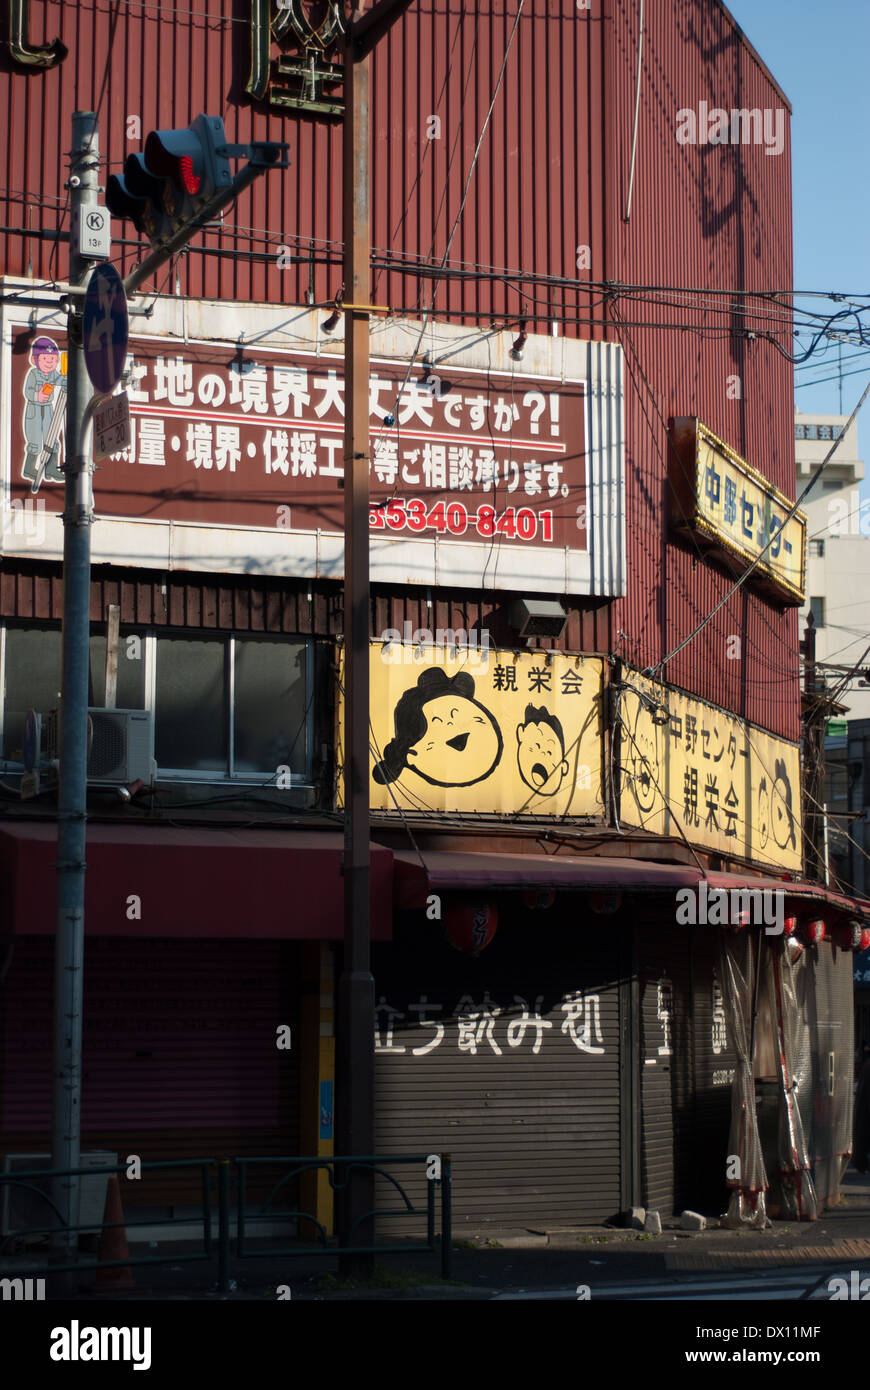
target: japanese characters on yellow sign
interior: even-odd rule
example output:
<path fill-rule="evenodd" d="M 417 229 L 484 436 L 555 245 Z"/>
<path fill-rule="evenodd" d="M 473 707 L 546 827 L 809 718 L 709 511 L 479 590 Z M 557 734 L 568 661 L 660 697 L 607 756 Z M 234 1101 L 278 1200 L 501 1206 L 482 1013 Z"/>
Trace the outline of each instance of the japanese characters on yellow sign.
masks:
<path fill-rule="evenodd" d="M 621 823 L 661 835 L 684 835 L 692 845 L 784 870 L 799 870 L 803 867 L 799 747 L 764 732 L 737 717 L 623 668 L 623 687 L 618 694 Z"/>
<path fill-rule="evenodd" d="M 479 646 L 452 646 L 436 641 L 418 646 L 397 642 L 373 642 L 370 649 L 371 713 L 371 809 L 456 812 L 544 817 L 603 816 L 602 779 L 602 660 L 554 652 L 518 652 Z M 340 765 L 344 701 L 340 701 L 338 739 Z"/>
<path fill-rule="evenodd" d="M 674 473 L 675 520 L 750 564 L 764 552 L 753 574 L 795 600 L 803 602 L 805 585 L 806 516 L 800 510 L 786 520 L 792 504 L 783 494 L 696 419 L 683 416 L 674 422 L 673 433 L 680 471 Z"/>

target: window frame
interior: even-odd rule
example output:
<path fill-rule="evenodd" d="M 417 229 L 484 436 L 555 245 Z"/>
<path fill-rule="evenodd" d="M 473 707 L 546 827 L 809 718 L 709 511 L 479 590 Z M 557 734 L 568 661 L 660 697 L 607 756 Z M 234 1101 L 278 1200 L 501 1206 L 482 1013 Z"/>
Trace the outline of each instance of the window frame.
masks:
<path fill-rule="evenodd" d="M 156 781 L 165 783 L 268 788 L 275 782 L 277 767 L 269 776 L 235 772 L 235 641 L 260 641 L 285 642 L 306 649 L 303 724 L 306 754 L 304 772 L 290 774 L 290 790 L 314 788 L 313 765 L 314 761 L 316 644 L 314 638 L 305 634 L 280 634 L 180 628 L 161 629 L 124 623 L 119 636 L 119 650 L 128 636 L 137 636 L 142 640 L 143 680 L 143 709 L 151 713 L 156 732 L 157 648 L 160 637 L 180 637 L 190 641 L 218 639 L 223 642 L 224 684 L 224 710 L 227 721 L 226 772 L 167 767 L 157 763 Z M 10 623 L 4 620 L 0 625 L 0 749 L 4 747 L 5 731 L 7 631 Z M 23 775 L 24 764 L 3 756 L 0 751 L 0 770 L 5 775 Z M 26 620 L 13 625 L 32 631 L 60 630 L 60 624 L 51 622 L 30 622 Z M 92 624 L 92 635 L 99 635 L 100 624 Z"/>

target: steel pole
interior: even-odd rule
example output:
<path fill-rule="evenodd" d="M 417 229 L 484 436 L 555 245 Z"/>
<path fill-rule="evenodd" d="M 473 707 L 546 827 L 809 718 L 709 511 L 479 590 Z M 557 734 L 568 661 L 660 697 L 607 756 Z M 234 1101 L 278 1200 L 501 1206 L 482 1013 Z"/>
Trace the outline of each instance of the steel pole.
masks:
<path fill-rule="evenodd" d="M 68 373 L 67 382 L 63 584 L 62 662 L 59 744 L 60 761 L 57 854 L 56 936 L 54 966 L 52 1131 L 52 1169 L 78 1167 L 80 1159 L 82 1015 L 83 998 L 87 729 L 90 599 L 90 528 L 93 519 L 91 466 L 84 452 L 84 436 L 91 389 L 85 366 L 82 333 L 82 300 L 73 296 L 68 313 Z M 99 156 L 97 118 L 93 112 L 73 113 L 69 212 L 75 226 L 81 206 L 97 204 Z M 57 1263 L 73 1262 L 79 1234 L 68 1229 L 79 1221 L 80 1178 L 70 1176 L 54 1180 L 53 1198 L 64 1224 L 53 1233 L 52 1254 Z M 91 264 L 70 248 L 69 284 L 81 285 Z M 69 1284 L 74 1276 L 66 1275 L 61 1278 Z"/>
<path fill-rule="evenodd" d="M 338 990 L 336 1154 L 371 1156 L 374 1143 L 374 987 L 370 958 L 369 648 L 370 631 L 369 532 L 369 314 L 365 309 L 349 308 L 345 312 L 345 402 L 344 468 L 345 516 L 344 641 L 345 662 L 344 779 L 345 830 L 344 875 L 344 960 Z M 370 304 L 369 103 L 370 61 L 359 54 L 349 34 L 345 52 L 344 87 L 343 217 L 345 298 L 349 305 Z M 372 1245 L 374 1222 L 359 1220 L 374 1207 L 374 1178 L 371 1170 L 355 1170 L 339 1189 L 338 1228 L 342 1244 Z M 346 1257 L 341 1263 L 343 1273 L 366 1273 L 373 1264 L 373 1256 Z"/>

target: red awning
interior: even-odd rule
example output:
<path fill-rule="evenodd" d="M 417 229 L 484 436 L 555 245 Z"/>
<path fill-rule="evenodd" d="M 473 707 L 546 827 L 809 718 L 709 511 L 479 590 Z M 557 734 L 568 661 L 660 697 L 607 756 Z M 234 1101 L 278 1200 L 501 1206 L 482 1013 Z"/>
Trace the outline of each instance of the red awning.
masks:
<path fill-rule="evenodd" d="M 666 891 L 695 886 L 701 876 L 693 866 L 617 857 L 462 852 L 425 850 L 423 854 L 425 871 L 418 855 L 404 851 L 395 853 L 395 904 L 399 909 L 424 906 L 427 892 L 458 890 L 493 890 L 554 889 L 600 891 L 618 890 L 635 892 Z"/>
<path fill-rule="evenodd" d="M 556 889 L 571 891 L 673 892 L 684 887 L 695 888 L 705 877 L 709 889 L 782 889 L 797 909 L 803 902 L 821 912 L 828 910 L 870 920 L 870 901 L 850 898 L 809 881 L 792 881 L 748 873 L 703 872 L 696 866 L 622 857 L 492 853 L 424 850 L 425 869 L 418 854 L 407 850 L 395 853 L 395 907 L 400 908 L 423 908 L 427 894 L 449 891 Z"/>
<path fill-rule="evenodd" d="M 87 825 L 85 923 L 88 936 L 221 937 L 341 939 L 343 935 L 343 836 L 340 832 L 174 827 L 127 823 Z M 54 934 L 55 914 L 57 829 L 54 823 L 20 822 L 0 826 L 0 933 Z M 389 848 L 371 845 L 372 939 L 391 939 L 393 856 Z M 140 900 L 141 917 L 127 917 L 134 896 Z"/>

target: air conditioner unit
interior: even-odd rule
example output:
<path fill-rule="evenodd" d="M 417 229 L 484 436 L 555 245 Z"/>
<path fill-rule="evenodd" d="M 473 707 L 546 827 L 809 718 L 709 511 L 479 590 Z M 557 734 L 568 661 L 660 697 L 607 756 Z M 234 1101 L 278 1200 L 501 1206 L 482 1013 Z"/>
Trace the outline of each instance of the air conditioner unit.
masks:
<path fill-rule="evenodd" d="M 0 1237 L 6 1238 L 30 1230 L 51 1227 L 54 1220 L 54 1213 L 51 1204 L 51 1178 L 27 1178 L 20 1186 L 6 1183 L 0 1184 L 2 1199 L 0 1206 Z M 86 1234 L 101 1230 L 105 1206 L 108 1172 L 100 1171 L 118 1163 L 117 1154 L 104 1151 L 94 1151 L 80 1154 L 79 1167 L 98 1170 L 80 1177 L 80 1209 L 79 1220 L 84 1229 L 78 1234 Z M 16 1153 L 2 1155 L 2 1171 L 4 1175 L 51 1168 L 51 1156 L 45 1153 L 27 1154 Z"/>
<path fill-rule="evenodd" d="M 151 785 L 154 780 L 153 753 L 153 718 L 150 712 L 141 710 L 88 708 L 88 744 L 87 781 L 94 784 L 127 785 L 138 780 Z M 59 718 L 56 709 L 42 720 L 42 754 L 49 762 L 59 757 Z"/>

